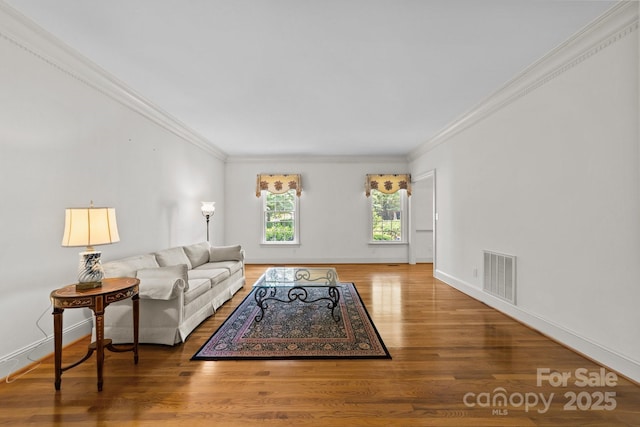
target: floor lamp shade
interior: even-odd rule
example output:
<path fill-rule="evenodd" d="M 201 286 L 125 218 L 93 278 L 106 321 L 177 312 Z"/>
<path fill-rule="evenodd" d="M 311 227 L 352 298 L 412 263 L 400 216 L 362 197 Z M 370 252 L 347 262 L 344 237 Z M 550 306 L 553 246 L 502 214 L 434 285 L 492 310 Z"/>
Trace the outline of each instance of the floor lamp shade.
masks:
<path fill-rule="evenodd" d="M 65 210 L 65 227 L 63 235 L 62 246 L 69 247 L 87 247 L 86 251 L 80 253 L 80 261 L 78 271 L 78 282 L 86 288 L 99 287 L 104 274 L 100 261 L 101 252 L 94 250 L 93 246 L 111 244 L 119 241 L 115 208 L 92 207 L 86 208 L 69 208 Z"/>
<path fill-rule="evenodd" d="M 215 211 L 215 202 L 208 202 L 202 201 L 201 204 L 201 211 L 206 220 L 206 230 L 207 242 L 209 242 L 209 224 L 210 218 L 214 215 Z"/>

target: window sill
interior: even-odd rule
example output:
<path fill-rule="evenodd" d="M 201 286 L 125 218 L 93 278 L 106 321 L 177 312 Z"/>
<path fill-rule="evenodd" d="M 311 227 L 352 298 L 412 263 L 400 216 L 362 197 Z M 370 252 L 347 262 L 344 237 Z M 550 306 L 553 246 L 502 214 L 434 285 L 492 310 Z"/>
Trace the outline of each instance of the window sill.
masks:
<path fill-rule="evenodd" d="M 299 247 L 301 243 L 297 242 L 262 242 L 261 241 L 260 246 L 265 247 Z"/>
<path fill-rule="evenodd" d="M 371 245 L 408 245 L 408 242 L 404 241 L 369 241 L 368 244 Z"/>

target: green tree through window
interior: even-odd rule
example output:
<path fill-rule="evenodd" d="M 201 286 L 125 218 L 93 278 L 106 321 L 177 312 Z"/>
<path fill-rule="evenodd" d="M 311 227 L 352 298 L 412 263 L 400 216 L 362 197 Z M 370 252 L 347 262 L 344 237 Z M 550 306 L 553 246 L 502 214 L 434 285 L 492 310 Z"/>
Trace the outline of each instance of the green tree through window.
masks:
<path fill-rule="evenodd" d="M 280 194 L 276 194 L 268 192 L 265 193 L 264 212 L 264 242 L 287 242 L 292 243 L 296 241 L 296 221 L 297 203 L 295 190 L 289 190 L 288 192 Z"/>
<path fill-rule="evenodd" d="M 372 241 L 404 241 L 403 224 L 403 208 L 404 204 L 403 199 L 403 193 L 399 191 L 391 194 L 386 194 L 376 190 L 371 190 L 372 222 Z"/>

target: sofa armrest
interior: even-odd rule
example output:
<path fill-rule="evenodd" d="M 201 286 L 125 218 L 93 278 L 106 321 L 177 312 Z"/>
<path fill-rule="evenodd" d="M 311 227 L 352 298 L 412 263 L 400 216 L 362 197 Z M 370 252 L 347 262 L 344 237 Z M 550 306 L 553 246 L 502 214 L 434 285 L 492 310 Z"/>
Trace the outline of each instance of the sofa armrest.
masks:
<path fill-rule="evenodd" d="M 153 268 L 137 270 L 136 277 L 140 279 L 139 292 L 140 298 L 145 299 L 168 300 L 175 299 L 181 294 L 188 290 L 187 269 L 186 263 L 174 266 Z"/>
<path fill-rule="evenodd" d="M 234 245 L 232 246 L 213 246 L 209 248 L 209 262 L 228 261 L 244 261 L 244 251 L 240 245 Z"/>
<path fill-rule="evenodd" d="M 186 283 L 184 280 L 179 278 L 174 280 L 160 279 L 140 279 L 139 293 L 140 299 L 171 300 L 176 298 L 185 291 Z"/>

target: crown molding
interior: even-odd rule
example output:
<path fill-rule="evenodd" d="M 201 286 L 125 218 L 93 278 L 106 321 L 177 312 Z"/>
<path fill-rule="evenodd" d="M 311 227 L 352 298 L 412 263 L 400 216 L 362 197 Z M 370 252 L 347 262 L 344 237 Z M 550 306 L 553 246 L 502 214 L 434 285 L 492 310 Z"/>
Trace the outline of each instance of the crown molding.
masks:
<path fill-rule="evenodd" d="M 638 30 L 638 3 L 634 1 L 621 1 L 569 39 L 527 68 L 492 94 L 486 98 L 469 111 L 461 116 L 430 139 L 408 154 L 408 158 L 413 161 L 447 141 L 452 137 L 556 78 L 604 49 Z"/>
<path fill-rule="evenodd" d="M 163 110 L 94 63 L 65 44 L 4 2 L 0 0 L 0 37 L 17 46 L 53 68 L 63 73 L 134 111 L 182 139 L 213 155 L 222 161 L 226 161 L 227 155 L 209 141 Z"/>
<path fill-rule="evenodd" d="M 281 155 L 270 155 L 266 156 L 228 156 L 225 163 L 316 163 L 392 163 L 408 163 L 407 156 L 356 156 L 352 155 L 346 156 L 326 156 L 304 155 L 293 156 Z"/>

